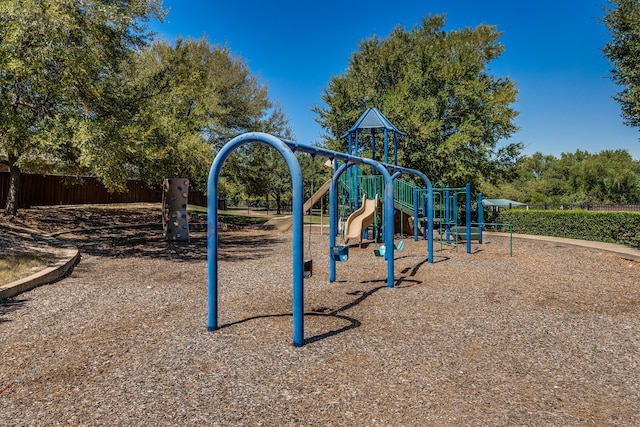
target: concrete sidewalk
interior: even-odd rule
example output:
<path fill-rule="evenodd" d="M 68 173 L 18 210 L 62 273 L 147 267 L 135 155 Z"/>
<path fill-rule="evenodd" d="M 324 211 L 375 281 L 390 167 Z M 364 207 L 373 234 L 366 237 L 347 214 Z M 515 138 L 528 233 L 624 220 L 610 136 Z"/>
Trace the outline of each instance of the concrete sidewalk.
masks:
<path fill-rule="evenodd" d="M 603 251 L 615 254 L 629 260 L 640 261 L 640 248 L 617 244 L 592 241 L 555 237 L 519 234 L 513 232 L 513 238 L 533 240 L 550 242 L 560 244 L 569 245 L 593 249 L 599 251 Z M 488 232 L 484 231 L 482 235 L 491 236 L 508 236 L 508 233 L 496 232 Z"/>

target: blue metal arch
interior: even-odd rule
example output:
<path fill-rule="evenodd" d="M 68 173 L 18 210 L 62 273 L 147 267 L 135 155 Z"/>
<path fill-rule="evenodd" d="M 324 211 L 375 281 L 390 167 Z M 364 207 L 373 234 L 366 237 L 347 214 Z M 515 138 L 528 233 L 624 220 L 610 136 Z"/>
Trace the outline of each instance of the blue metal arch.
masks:
<path fill-rule="evenodd" d="M 394 287 L 394 238 L 393 215 L 394 208 L 393 201 L 393 180 L 387 169 L 381 164 L 370 159 L 358 158 L 361 163 L 375 168 L 383 177 L 385 183 L 384 188 L 384 242 L 386 249 L 385 258 L 387 262 L 387 287 Z M 356 165 L 356 163 L 346 162 L 335 171 L 332 180 L 330 188 L 330 228 L 329 245 L 330 251 L 335 245 L 335 238 L 337 234 L 338 205 L 337 200 L 337 188 L 340 175 L 349 168 Z M 334 258 L 330 256 L 330 282 L 336 281 L 336 262 Z"/>
<path fill-rule="evenodd" d="M 255 132 L 241 135 L 226 143 L 216 157 L 211 167 L 208 180 L 208 230 L 207 241 L 208 263 L 208 330 L 218 329 L 218 212 L 217 208 L 218 196 L 218 186 L 221 168 L 230 154 L 242 145 L 254 142 L 264 143 L 274 148 L 282 155 L 289 167 L 292 176 L 293 252 L 292 256 L 293 272 L 293 345 L 301 347 L 304 343 L 304 321 L 303 302 L 304 298 L 303 279 L 303 182 L 301 170 L 294 152 L 297 150 L 345 162 L 340 174 L 350 166 L 364 164 L 372 167 L 380 172 L 385 182 L 385 202 L 384 209 L 385 221 L 393 221 L 393 179 L 389 171 L 419 175 L 428 187 L 428 246 L 429 262 L 432 262 L 433 217 L 432 213 L 433 201 L 433 189 L 427 177 L 419 171 L 379 162 L 372 160 L 281 139 L 265 133 Z M 390 288 L 394 286 L 394 226 L 385 224 L 384 240 L 386 247 L 385 257 L 388 263 L 387 276 L 387 283 Z M 335 173 L 330 191 L 332 216 L 330 220 L 335 227 L 331 233 L 332 242 L 334 247 L 337 230 L 337 185 L 339 173 Z M 335 263 L 333 267 L 335 276 Z"/>
<path fill-rule="evenodd" d="M 427 217 L 427 226 L 428 258 L 428 262 L 433 264 L 433 188 L 432 184 L 428 177 L 423 173 L 414 169 L 406 168 L 395 165 L 386 165 L 390 170 L 394 171 L 393 180 L 404 174 L 412 174 L 417 176 L 422 179 L 426 186 L 427 190 L 427 205 L 426 209 Z M 414 240 L 417 240 L 417 220 L 418 216 L 417 209 L 414 209 L 414 212 L 416 220 L 414 223 Z M 413 204 L 417 206 L 417 195 L 415 196 L 416 202 Z"/>
<path fill-rule="evenodd" d="M 293 284 L 293 346 L 300 346 L 304 345 L 304 324 L 303 253 L 303 182 L 302 175 L 298 161 L 290 147 L 281 140 L 271 135 L 260 133 L 249 133 L 237 137 L 228 142 L 220 151 L 216 157 L 211 167 L 208 179 L 208 200 L 207 204 L 208 212 L 207 242 L 208 264 L 208 330 L 214 330 L 218 328 L 218 196 L 218 186 L 221 169 L 225 161 L 232 152 L 243 145 L 253 142 L 260 142 L 275 148 L 284 158 L 291 172 L 292 182 L 293 240 L 292 244 Z"/>

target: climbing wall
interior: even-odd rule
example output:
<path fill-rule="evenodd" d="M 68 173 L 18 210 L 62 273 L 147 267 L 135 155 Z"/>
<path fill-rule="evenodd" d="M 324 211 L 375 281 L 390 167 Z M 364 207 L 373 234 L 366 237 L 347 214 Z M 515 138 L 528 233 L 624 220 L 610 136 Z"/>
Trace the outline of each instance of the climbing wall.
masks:
<path fill-rule="evenodd" d="M 189 241 L 189 230 L 187 210 L 189 184 L 189 180 L 184 178 L 172 178 L 170 179 L 165 179 L 163 183 L 163 207 L 162 211 L 163 217 L 163 232 L 166 240 L 175 241 Z"/>

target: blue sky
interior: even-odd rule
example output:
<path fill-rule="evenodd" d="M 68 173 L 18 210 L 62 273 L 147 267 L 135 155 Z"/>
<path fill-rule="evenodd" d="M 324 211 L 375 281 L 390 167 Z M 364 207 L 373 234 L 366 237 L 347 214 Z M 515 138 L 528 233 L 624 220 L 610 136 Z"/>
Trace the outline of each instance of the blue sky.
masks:
<path fill-rule="evenodd" d="M 580 149 L 595 153 L 605 149 L 627 149 L 635 160 L 640 160 L 640 131 L 623 125 L 618 103 L 611 98 L 619 88 L 609 80 L 610 65 L 600 51 L 609 37 L 607 30 L 598 20 L 604 15 L 600 6 L 608 4 L 606 0 L 542 0 L 526 2 L 510 0 L 412 0 L 384 1 L 374 0 L 354 2 L 349 0 L 291 1 L 165 0 L 163 4 L 170 9 L 164 24 L 152 23 L 150 28 L 171 42 L 178 36 L 195 38 L 206 36 L 211 43 L 225 45 L 241 58 L 269 89 L 270 97 L 281 104 L 290 121 L 298 141 L 308 143 L 320 142 L 322 131 L 310 109 L 315 105 L 322 105 L 321 96 L 331 77 L 343 73 L 359 42 L 374 35 L 385 38 L 397 24 L 409 30 L 430 14 L 446 14 L 446 30 L 487 24 L 497 26 L 505 51 L 501 58 L 489 64 L 491 75 L 509 77 L 516 82 L 520 94 L 514 108 L 521 113 L 515 123 L 521 128 L 508 142 L 524 142 L 526 155 L 537 151 L 555 155 Z"/>

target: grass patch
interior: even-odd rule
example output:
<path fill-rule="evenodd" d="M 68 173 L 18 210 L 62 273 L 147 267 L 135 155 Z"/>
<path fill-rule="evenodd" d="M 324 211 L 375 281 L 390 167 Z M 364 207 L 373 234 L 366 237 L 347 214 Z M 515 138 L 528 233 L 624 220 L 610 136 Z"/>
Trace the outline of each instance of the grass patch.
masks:
<path fill-rule="evenodd" d="M 5 285 L 12 282 L 29 276 L 33 274 L 47 266 L 49 260 L 41 255 L 21 254 L 8 254 L 1 257 L 0 260 L 0 286 Z"/>

